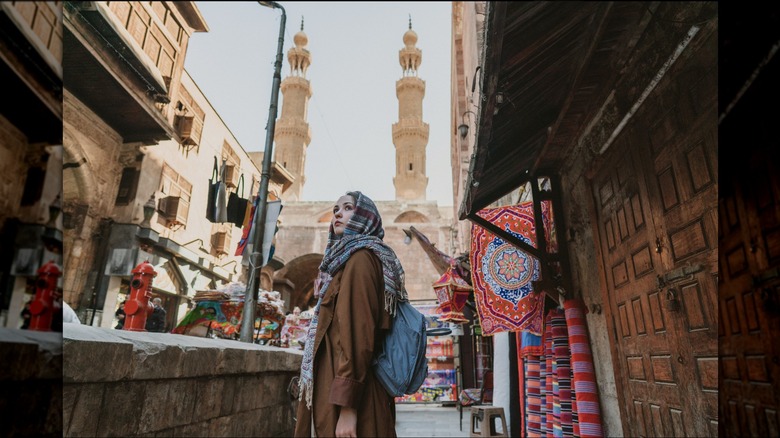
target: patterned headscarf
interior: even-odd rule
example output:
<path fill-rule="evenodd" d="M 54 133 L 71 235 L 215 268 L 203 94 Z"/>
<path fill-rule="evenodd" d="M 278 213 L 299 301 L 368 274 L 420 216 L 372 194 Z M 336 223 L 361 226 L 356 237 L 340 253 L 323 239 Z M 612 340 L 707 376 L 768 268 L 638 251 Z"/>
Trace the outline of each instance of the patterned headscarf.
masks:
<path fill-rule="evenodd" d="M 385 309 L 391 316 L 395 314 L 397 300 L 407 301 L 408 297 L 404 284 L 404 271 L 394 251 L 383 242 L 384 233 L 381 217 L 376 206 L 372 200 L 358 191 L 346 193 L 355 199 L 355 208 L 352 216 L 346 225 L 342 236 L 336 235 L 331 223 L 325 254 L 319 268 L 320 272 L 315 282 L 315 297 L 319 298 L 307 333 L 301 370 L 299 398 L 305 396 L 307 407 L 311 408 L 311 402 L 313 390 L 313 369 L 314 343 L 316 335 L 320 305 L 334 275 L 343 268 L 349 258 L 355 251 L 365 248 L 370 250 L 381 260 L 384 282 Z"/>

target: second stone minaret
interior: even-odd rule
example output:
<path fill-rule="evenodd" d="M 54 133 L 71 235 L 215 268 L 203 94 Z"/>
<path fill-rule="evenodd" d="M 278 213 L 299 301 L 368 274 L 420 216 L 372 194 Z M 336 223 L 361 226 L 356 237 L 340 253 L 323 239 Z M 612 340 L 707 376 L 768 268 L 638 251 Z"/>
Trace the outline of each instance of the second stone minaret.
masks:
<path fill-rule="evenodd" d="M 305 168 L 306 150 L 311 141 L 311 132 L 307 122 L 308 102 L 312 95 L 310 82 L 306 78 L 306 72 L 311 62 L 311 53 L 305 48 L 309 41 L 303 30 L 303 21 L 300 30 L 294 37 L 295 46 L 289 50 L 287 56 L 291 71 L 290 75 L 281 82 L 281 91 L 283 95 L 283 103 L 280 117 L 276 123 L 274 137 L 276 146 L 275 155 L 275 161 L 285 167 L 294 177 L 294 183 L 282 193 L 282 199 L 286 201 L 299 201 L 305 180 Z"/>
<path fill-rule="evenodd" d="M 396 92 L 399 103 L 399 121 L 392 125 L 393 142 L 396 149 L 396 175 L 393 179 L 397 201 L 424 201 L 426 197 L 426 191 L 428 180 L 426 173 L 426 149 L 429 133 L 429 125 L 423 122 L 422 115 L 422 103 L 425 92 L 425 82 L 418 77 L 418 68 L 421 63 L 422 53 L 420 49 L 416 48 L 417 34 L 413 31 L 410 18 L 409 29 L 403 36 L 404 48 L 399 51 L 399 60 L 402 67 L 403 77 L 396 82 Z"/>

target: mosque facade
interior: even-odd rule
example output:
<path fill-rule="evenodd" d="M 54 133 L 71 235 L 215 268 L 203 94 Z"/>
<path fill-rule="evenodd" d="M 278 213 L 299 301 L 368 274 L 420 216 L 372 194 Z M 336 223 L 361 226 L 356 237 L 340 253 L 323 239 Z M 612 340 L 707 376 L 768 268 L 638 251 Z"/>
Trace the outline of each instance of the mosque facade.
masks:
<path fill-rule="evenodd" d="M 452 208 L 438 206 L 437 202 L 426 200 L 427 177 L 426 172 L 426 148 L 428 141 L 429 125 L 424 122 L 422 109 L 426 83 L 417 75 L 422 59 L 422 52 L 416 45 L 418 38 L 409 21 L 409 28 L 403 35 L 404 46 L 399 50 L 399 61 L 403 75 L 396 83 L 396 93 L 398 100 L 398 121 L 392 122 L 392 140 L 396 154 L 396 172 L 392 182 L 396 195 L 394 200 L 375 200 L 383 221 L 386 242 L 397 254 L 405 271 L 406 286 L 411 300 L 420 304 L 436 304 L 432 285 L 440 276 L 420 246 L 407 235 L 411 226 L 424 234 L 443 252 L 454 253 L 455 230 L 452 225 Z M 306 180 L 304 171 L 307 148 L 311 141 L 311 134 L 307 121 L 307 108 L 313 91 L 305 73 L 311 63 L 311 54 L 306 48 L 309 39 L 302 30 L 294 36 L 295 47 L 287 51 L 291 74 L 282 81 L 283 102 L 281 115 L 276 124 L 275 137 L 276 147 L 274 161 L 289 171 L 293 178 L 293 184 L 281 194 L 283 208 L 276 237 L 274 258 L 281 260 L 285 265 L 274 273 L 274 285 L 283 285 L 285 300 L 291 308 L 297 306 L 305 309 L 317 303 L 313 296 L 313 283 L 327 243 L 331 212 L 334 201 L 306 201 L 301 199 L 301 193 Z"/>

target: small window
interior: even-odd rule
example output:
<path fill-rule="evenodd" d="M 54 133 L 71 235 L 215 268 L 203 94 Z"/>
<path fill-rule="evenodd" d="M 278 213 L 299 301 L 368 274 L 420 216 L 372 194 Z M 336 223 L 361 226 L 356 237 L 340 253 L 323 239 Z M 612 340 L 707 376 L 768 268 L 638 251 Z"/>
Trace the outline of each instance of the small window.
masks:
<path fill-rule="evenodd" d="M 413 164 L 411 163 L 409 163 L 409 171 L 412 171 L 413 169 Z"/>
<path fill-rule="evenodd" d="M 30 167 L 27 171 L 26 181 L 23 190 L 21 202 L 21 206 L 28 206 L 33 205 L 40 200 L 42 194 L 45 177 L 45 169 L 38 167 Z"/>
<path fill-rule="evenodd" d="M 140 171 L 133 167 L 125 167 L 123 170 L 119 185 L 119 188 L 115 202 L 115 205 L 129 205 L 135 197 L 137 189 Z"/>

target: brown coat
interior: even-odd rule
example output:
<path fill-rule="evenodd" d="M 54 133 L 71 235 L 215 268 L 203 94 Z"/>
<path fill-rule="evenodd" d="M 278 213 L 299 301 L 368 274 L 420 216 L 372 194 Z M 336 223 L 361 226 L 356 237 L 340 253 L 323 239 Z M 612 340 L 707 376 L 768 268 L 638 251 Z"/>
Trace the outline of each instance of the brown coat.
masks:
<path fill-rule="evenodd" d="M 384 331 L 390 328 L 392 318 L 384 309 L 384 286 L 381 262 L 369 249 L 363 249 L 355 252 L 334 277 L 320 306 L 317 332 L 315 337 L 314 352 L 312 409 L 308 410 L 303 399 L 298 405 L 295 437 L 311 437 L 311 423 L 313 414 L 316 433 L 318 437 L 334 437 L 341 406 L 357 408 L 357 436 L 362 437 L 374 436 L 395 437 L 395 409 L 394 398 L 388 394 L 379 381 L 375 379 L 371 363 Z"/>

